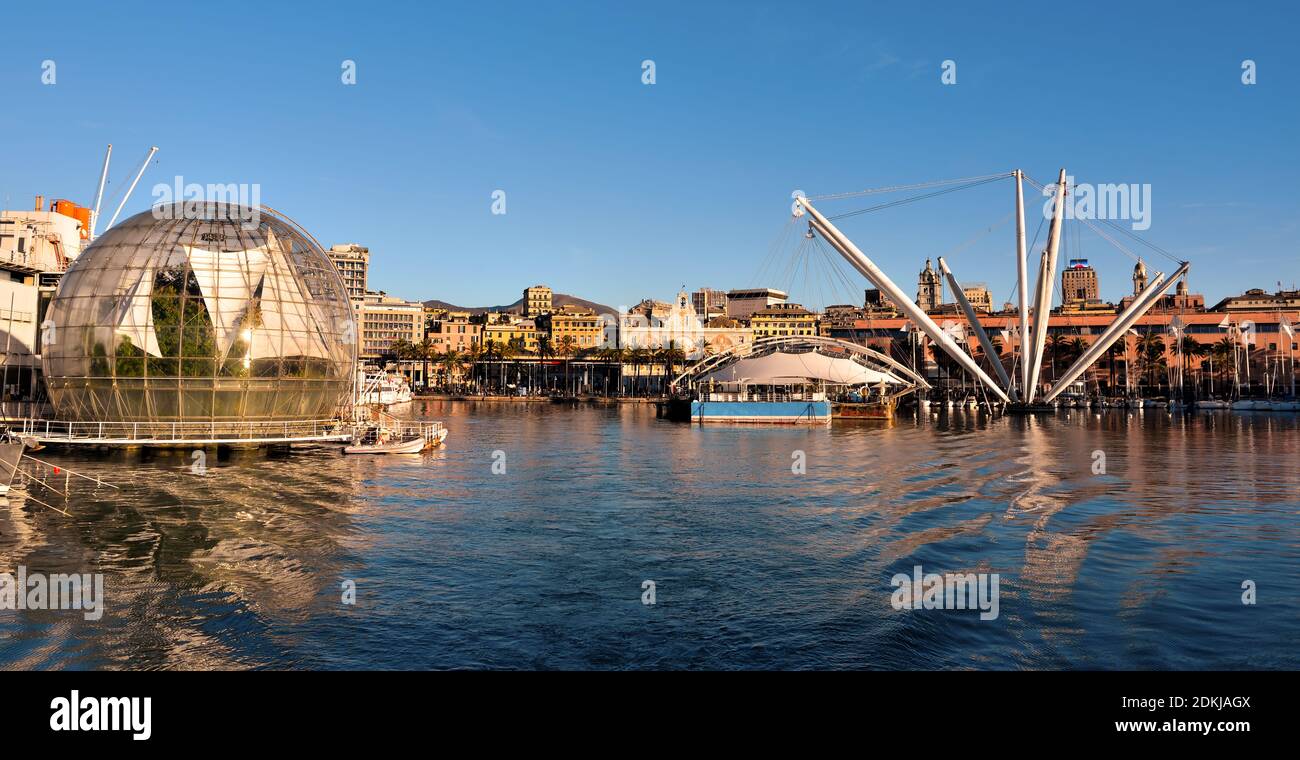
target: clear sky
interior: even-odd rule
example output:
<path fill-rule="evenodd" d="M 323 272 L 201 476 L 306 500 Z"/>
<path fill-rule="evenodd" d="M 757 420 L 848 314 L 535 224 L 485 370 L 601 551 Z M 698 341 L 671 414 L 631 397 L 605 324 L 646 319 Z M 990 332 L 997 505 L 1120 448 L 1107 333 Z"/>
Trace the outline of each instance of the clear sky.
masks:
<path fill-rule="evenodd" d="M 160 148 L 127 212 L 146 210 L 155 182 L 258 183 L 262 202 L 293 217 L 326 245 L 356 241 L 372 249 L 371 287 L 411 299 L 437 298 L 464 305 L 508 304 L 533 282 L 616 306 L 649 297 L 668 299 L 681 287 L 793 286 L 792 300 L 808 303 L 862 298 L 843 285 L 830 296 L 789 276 L 789 248 L 763 264 L 788 225 L 791 190 L 817 194 L 993 173 L 1019 167 L 1044 182 L 1065 166 L 1078 182 L 1150 184 L 1152 226 L 1141 236 L 1193 262 L 1190 287 L 1213 301 L 1245 289 L 1300 281 L 1297 120 L 1300 98 L 1294 61 L 1300 14 L 1295 3 L 1061 3 L 402 3 L 175 3 L 26 3 L 7 3 L 0 60 L 0 203 L 26 209 L 35 194 L 91 202 L 105 143 L 114 143 L 113 195 L 152 144 Z M 946 255 L 960 279 L 987 281 L 997 303 L 1010 298 L 1014 279 L 1012 228 L 1006 224 L 963 247 L 1012 211 L 1011 184 L 1001 182 L 889 211 L 844 220 L 843 228 L 910 292 L 926 256 Z M 1104 298 L 1116 299 L 1130 290 L 1131 260 L 1084 229 L 1067 246 L 1099 267 Z M 835 213 L 865 207 L 875 198 L 826 204 Z M 1033 237 L 1042 197 L 1030 194 L 1029 236 Z M 341 83 L 343 60 L 356 61 L 356 85 Z M 1244 59 L 1256 61 L 1257 84 L 1242 84 Z M 506 192 L 506 214 L 492 215 L 492 192 Z M 956 84 L 941 83 L 943 61 L 956 62 Z M 55 61 L 56 84 L 41 83 L 44 60 Z M 644 59 L 655 61 L 655 84 L 642 84 Z"/>

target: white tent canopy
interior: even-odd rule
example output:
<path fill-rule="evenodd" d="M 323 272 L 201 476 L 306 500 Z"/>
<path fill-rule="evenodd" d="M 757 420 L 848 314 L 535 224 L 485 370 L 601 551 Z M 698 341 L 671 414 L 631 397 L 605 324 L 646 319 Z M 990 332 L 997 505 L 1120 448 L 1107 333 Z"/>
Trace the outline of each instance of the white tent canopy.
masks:
<path fill-rule="evenodd" d="M 848 358 L 831 357 L 818 352 L 792 353 L 778 351 L 763 356 L 743 358 L 699 377 L 697 382 L 737 382 L 749 384 L 767 384 L 802 383 L 810 380 L 850 386 L 873 385 L 883 382 L 890 384 L 907 384 L 891 373 L 869 368 Z"/>

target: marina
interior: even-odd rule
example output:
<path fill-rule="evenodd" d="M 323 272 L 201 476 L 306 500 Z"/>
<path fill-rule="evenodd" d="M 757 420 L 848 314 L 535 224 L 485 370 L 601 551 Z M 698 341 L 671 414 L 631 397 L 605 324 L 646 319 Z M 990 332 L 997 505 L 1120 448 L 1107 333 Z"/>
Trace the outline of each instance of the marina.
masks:
<path fill-rule="evenodd" d="M 1294 576 L 1300 428 L 1295 415 L 1221 413 L 1184 415 L 1107 412 L 995 417 L 962 409 L 896 419 L 894 425 L 683 425 L 657 419 L 650 405 L 557 405 L 415 400 L 409 418 L 446 423 L 449 444 L 418 455 L 341 457 L 334 446 L 295 449 L 292 454 L 237 450 L 209 456 L 206 476 L 194 475 L 186 451 L 65 453 L 59 461 L 119 485 L 120 493 L 74 480 L 68 517 L 31 504 L 18 492 L 0 504 L 0 561 L 53 571 L 77 571 L 84 551 L 104 557 L 106 612 L 98 624 L 52 614 L 0 615 L 0 659 L 21 668 L 517 668 L 659 668 L 1296 669 L 1300 617 L 1285 591 Z M 946 571 L 1001 572 L 1000 618 L 891 609 L 889 578 L 918 564 Z M 1251 608 L 1239 602 L 1244 578 L 1289 598 Z M 339 606 L 340 582 L 357 579 L 358 605 Z M 658 605 L 641 604 L 642 581 L 658 582 Z M 1094 450 L 1106 452 L 1107 475 L 1093 475 Z M 795 450 L 806 454 L 806 474 L 790 472 Z M 506 471 L 492 472 L 495 451 L 505 452 Z"/>

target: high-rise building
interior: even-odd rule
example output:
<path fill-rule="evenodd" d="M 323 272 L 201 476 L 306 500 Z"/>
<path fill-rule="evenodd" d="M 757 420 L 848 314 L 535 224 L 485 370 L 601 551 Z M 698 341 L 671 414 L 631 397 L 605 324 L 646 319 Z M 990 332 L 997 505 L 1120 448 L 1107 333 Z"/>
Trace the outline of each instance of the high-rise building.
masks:
<path fill-rule="evenodd" d="M 785 303 L 789 296 L 785 292 L 769 288 L 751 288 L 747 289 L 730 290 L 727 294 L 727 316 L 734 319 L 747 319 L 756 312 L 774 305 Z"/>
<path fill-rule="evenodd" d="M 979 312 L 992 312 L 992 300 L 991 293 L 986 285 L 982 283 L 972 283 L 971 285 L 962 285 L 963 294 L 973 309 Z"/>
<path fill-rule="evenodd" d="M 364 300 L 368 285 L 368 274 L 369 248 L 352 243 L 331 246 L 327 254 L 343 278 L 350 299 L 357 301 Z"/>
<path fill-rule="evenodd" d="M 410 302 L 381 293 L 366 293 L 361 300 L 353 302 L 356 312 L 360 337 L 359 354 L 362 359 L 378 359 L 391 353 L 394 344 L 401 340 L 414 344 L 420 343 L 425 336 L 424 306 L 418 302 Z"/>
<path fill-rule="evenodd" d="M 706 288 L 701 288 L 691 293 L 691 304 L 697 316 L 702 320 L 706 320 L 718 313 L 726 314 L 728 299 L 727 292 Z"/>
<path fill-rule="evenodd" d="M 1062 271 L 1061 280 L 1061 288 L 1063 305 L 1075 303 L 1085 303 L 1099 300 L 1099 282 L 1096 270 L 1089 265 L 1087 259 L 1071 259 L 1067 267 Z"/>
<path fill-rule="evenodd" d="M 526 288 L 523 292 L 524 303 L 523 308 L 523 316 L 535 318 L 553 312 L 553 294 L 551 288 L 543 285 L 536 285 Z"/>
<path fill-rule="evenodd" d="M 927 258 L 925 269 L 920 272 L 918 284 L 917 304 L 921 310 L 927 312 L 938 309 L 943 301 L 943 287 L 941 277 L 938 271 L 933 268 L 931 260 Z"/>

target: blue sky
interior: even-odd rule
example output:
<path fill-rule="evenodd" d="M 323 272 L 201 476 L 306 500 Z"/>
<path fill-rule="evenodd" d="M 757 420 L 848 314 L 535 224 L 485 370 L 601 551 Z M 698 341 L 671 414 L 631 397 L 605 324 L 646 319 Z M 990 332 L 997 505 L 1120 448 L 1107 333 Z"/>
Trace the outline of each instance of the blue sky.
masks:
<path fill-rule="evenodd" d="M 0 203 L 24 209 L 36 193 L 90 203 L 105 143 L 114 143 L 113 187 L 121 188 L 151 144 L 161 148 L 127 211 L 146 210 L 155 182 L 259 183 L 262 202 L 292 216 L 324 243 L 359 242 L 372 249 L 371 287 L 412 299 L 438 298 L 465 305 L 509 303 L 534 282 L 616 306 L 696 287 L 793 286 L 792 299 L 811 303 L 860 300 L 861 277 L 834 288 L 828 275 L 788 276 L 791 247 L 767 258 L 788 225 L 791 190 L 817 194 L 998 172 L 1017 167 L 1046 182 L 1064 165 L 1079 182 L 1151 183 L 1153 208 L 1145 238 L 1194 262 L 1189 284 L 1211 302 L 1244 289 L 1300 281 L 1297 120 L 1300 98 L 1293 62 L 1300 12 L 1291 4 L 1225 3 L 1213 10 L 1179 3 L 820 4 L 770 3 L 314 3 L 295 11 L 267 3 L 121 4 L 11 4 L 0 59 Z M 1011 183 L 1002 182 L 889 211 L 844 220 L 843 230 L 909 291 L 926 256 L 945 255 L 961 279 L 987 281 L 997 302 L 1010 298 L 1014 277 L 1012 229 L 1006 223 L 964 248 L 963 244 L 1011 212 Z M 1090 258 L 1101 272 L 1104 298 L 1127 293 L 1132 261 L 1084 229 L 1066 250 Z M 342 60 L 357 62 L 357 85 L 340 83 Z M 1242 60 L 1256 61 L 1258 84 L 1241 84 Z M 957 84 L 940 83 L 942 61 L 957 62 Z M 57 64 L 57 85 L 40 83 L 45 59 Z M 505 190 L 507 214 L 491 214 L 492 192 Z M 656 84 L 641 84 L 643 59 L 656 63 Z M 836 213 L 871 205 L 862 199 L 825 205 Z M 1030 237 L 1041 199 L 1031 194 Z"/>

